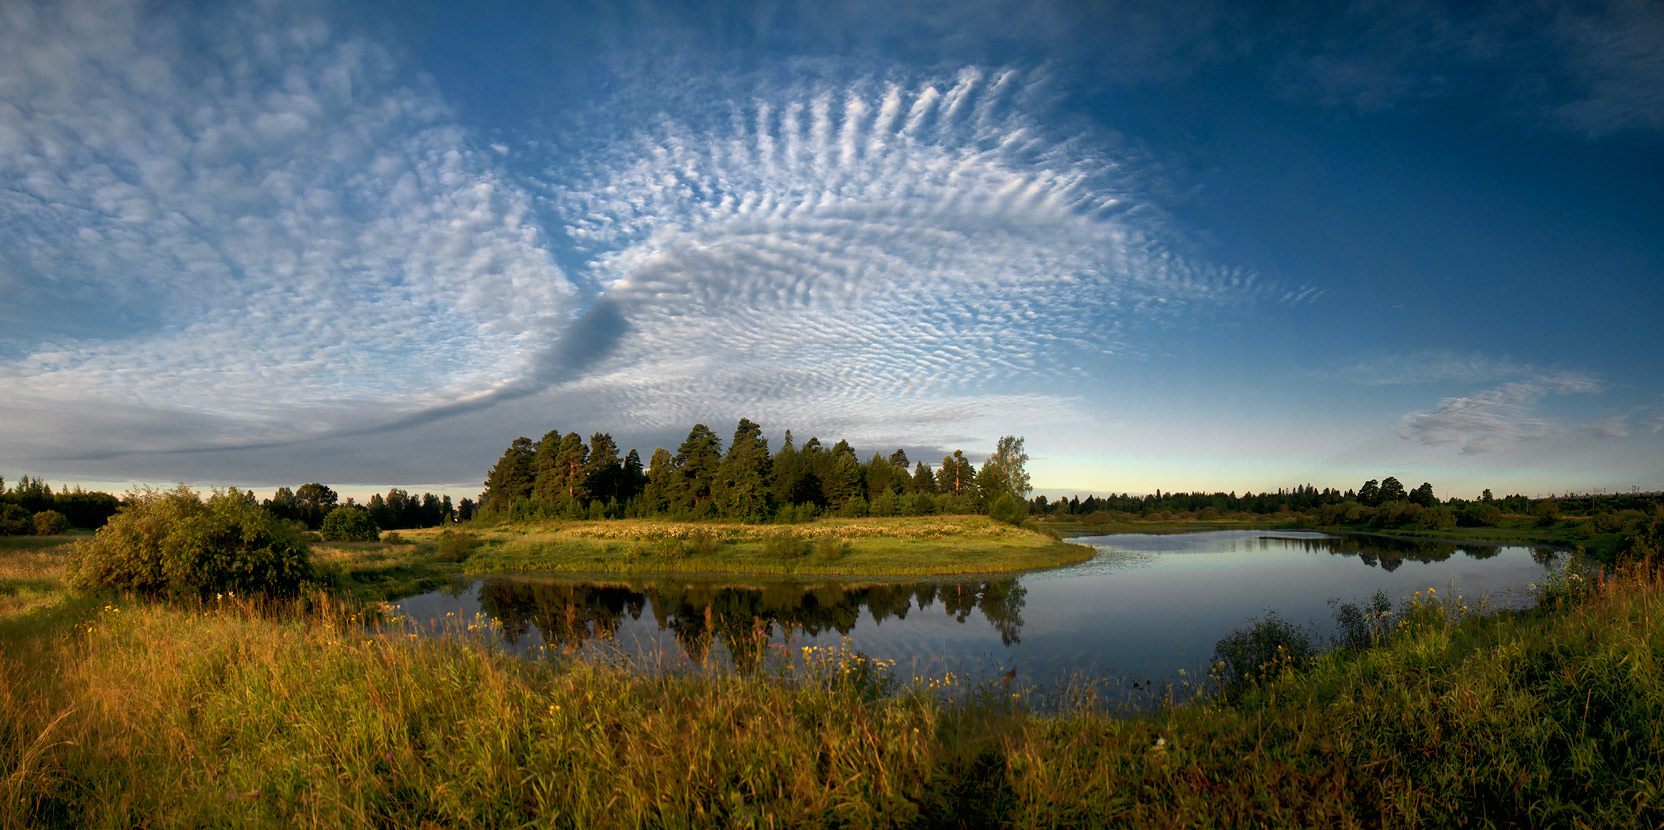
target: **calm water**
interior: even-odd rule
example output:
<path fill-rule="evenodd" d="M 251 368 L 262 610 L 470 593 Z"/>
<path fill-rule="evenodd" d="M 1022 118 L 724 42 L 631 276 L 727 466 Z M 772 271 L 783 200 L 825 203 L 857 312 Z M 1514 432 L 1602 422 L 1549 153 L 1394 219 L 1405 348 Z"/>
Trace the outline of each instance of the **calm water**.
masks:
<path fill-rule="evenodd" d="M 1362 602 L 1379 588 L 1395 599 L 1429 589 L 1487 596 L 1496 607 L 1523 607 L 1533 600 L 1527 585 L 1542 581 L 1567 555 L 1536 548 L 1412 543 L 1294 531 L 1214 531 L 1184 534 L 1085 536 L 1072 540 L 1098 548 L 1095 558 L 1070 568 L 977 580 L 811 581 L 770 578 L 577 579 L 491 578 L 402 600 L 401 613 L 436 631 L 483 613 L 498 623 L 504 644 L 536 656 L 555 649 L 600 649 L 671 667 L 712 661 L 746 670 L 772 655 L 795 653 L 795 646 L 845 644 L 876 658 L 895 659 L 901 675 L 940 677 L 945 671 L 976 678 L 1014 669 L 1026 680 L 1043 686 L 1067 680 L 1176 679 L 1182 669 L 1194 677 L 1205 668 L 1215 642 L 1248 619 L 1271 611 L 1327 634 L 1332 616 L 1331 600 Z"/>

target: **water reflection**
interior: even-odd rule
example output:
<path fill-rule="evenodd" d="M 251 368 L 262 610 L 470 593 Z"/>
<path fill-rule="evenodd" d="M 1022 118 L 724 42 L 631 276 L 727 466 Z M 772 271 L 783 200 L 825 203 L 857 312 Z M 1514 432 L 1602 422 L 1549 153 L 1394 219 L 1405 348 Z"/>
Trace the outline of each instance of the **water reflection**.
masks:
<path fill-rule="evenodd" d="M 1498 556 L 1502 550 L 1501 545 L 1478 543 L 1458 543 L 1434 540 L 1354 534 L 1340 537 L 1268 536 L 1261 538 L 1282 542 L 1293 548 L 1309 552 L 1322 552 L 1345 556 L 1355 556 L 1366 565 L 1392 572 L 1407 561 L 1426 563 L 1443 562 L 1459 554 L 1474 560 L 1486 560 Z M 1532 560 L 1546 567 L 1555 563 L 1562 553 L 1552 548 L 1539 547 L 1529 549 Z"/>
<path fill-rule="evenodd" d="M 796 651 L 783 645 L 844 647 L 895 663 L 902 681 L 943 676 L 999 678 L 1014 670 L 1025 682 L 1062 684 L 1083 676 L 1182 680 L 1205 672 L 1215 643 L 1249 618 L 1272 612 L 1322 634 L 1329 630 L 1335 602 L 1363 602 L 1379 589 L 1395 600 L 1430 588 L 1473 596 L 1487 595 L 1490 608 L 1523 608 L 1535 600 L 1530 584 L 1541 581 L 1567 555 L 1550 549 L 1293 531 L 1212 531 L 1192 534 L 1085 536 L 1074 540 L 1099 548 L 1099 555 L 1075 566 L 988 580 L 794 580 L 783 578 L 492 578 L 401 600 L 402 614 L 437 633 L 451 620 L 487 616 L 509 646 L 528 655 L 549 649 L 597 651 L 664 668 L 709 665 L 749 672 Z"/>
<path fill-rule="evenodd" d="M 605 584 L 564 580 L 486 579 L 477 590 L 481 610 L 497 622 L 506 642 L 517 645 L 534 629 L 544 645 L 580 649 L 593 642 L 613 639 L 626 619 L 639 622 L 648 613 L 660 632 L 669 632 L 690 662 L 702 664 L 710 657 L 713 643 L 720 643 L 735 668 L 745 673 L 756 669 L 772 641 L 833 632 L 847 636 L 855 629 L 864 609 L 876 626 L 888 619 L 905 620 L 911 612 L 940 613 L 963 625 L 976 611 L 993 628 L 1006 648 L 1019 643 L 1027 591 L 1014 576 L 978 582 L 849 584 L 776 582 L 753 586 L 706 583 L 682 584 L 668 583 Z"/>

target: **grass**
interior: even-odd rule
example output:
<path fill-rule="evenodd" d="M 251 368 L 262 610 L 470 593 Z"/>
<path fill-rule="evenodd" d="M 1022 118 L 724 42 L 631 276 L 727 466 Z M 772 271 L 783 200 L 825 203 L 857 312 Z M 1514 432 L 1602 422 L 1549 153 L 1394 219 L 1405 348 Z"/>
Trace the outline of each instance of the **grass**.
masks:
<path fill-rule="evenodd" d="M 952 575 L 1002 573 L 1075 564 L 1093 556 L 1092 548 L 1065 543 L 1043 533 L 974 516 L 906 518 L 824 519 L 807 525 L 765 526 L 730 523 L 684 523 L 648 520 L 619 520 L 500 526 L 477 531 L 481 547 L 467 558 L 463 568 L 470 573 L 562 572 L 626 574 L 702 573 L 794 575 Z"/>
<path fill-rule="evenodd" d="M 414 636 L 395 618 L 368 629 L 356 607 L 321 600 L 299 607 L 263 607 L 241 600 L 181 607 L 49 592 L 41 601 L 0 618 L 0 827 L 391 826 L 773 827 L 1100 826 L 1657 826 L 1664 813 L 1664 579 L 1639 570 L 1619 579 L 1562 582 L 1533 612 L 1480 614 L 1458 599 L 1416 599 L 1403 607 L 1389 636 L 1373 649 L 1324 653 L 1224 702 L 1206 699 L 1133 718 L 1112 717 L 1083 695 L 1060 711 L 1039 711 L 1023 687 L 997 680 L 951 698 L 890 681 L 884 663 L 845 651 L 815 652 L 771 672 L 662 674 L 599 658 L 519 659 L 488 646 L 472 620 L 441 639 Z M 0 551 L 0 580 L 49 578 L 60 549 Z"/>

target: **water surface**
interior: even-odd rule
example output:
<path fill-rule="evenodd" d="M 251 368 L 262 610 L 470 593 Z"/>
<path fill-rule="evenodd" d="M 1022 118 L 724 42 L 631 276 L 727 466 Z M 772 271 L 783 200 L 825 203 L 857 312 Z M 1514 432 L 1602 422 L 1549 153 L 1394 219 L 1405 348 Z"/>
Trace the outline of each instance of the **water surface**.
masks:
<path fill-rule="evenodd" d="M 432 631 L 485 614 L 503 644 L 531 655 L 588 648 L 668 667 L 714 664 L 749 670 L 774 657 L 797 653 L 802 646 L 844 646 L 895 663 L 902 677 L 989 676 L 1011 670 L 1039 686 L 1083 679 L 1178 679 L 1203 674 L 1215 642 L 1249 619 L 1273 612 L 1327 635 L 1335 602 L 1363 602 L 1379 589 L 1397 600 L 1417 591 L 1485 595 L 1494 607 L 1521 607 L 1533 601 L 1528 586 L 1543 579 L 1568 556 L 1539 548 L 1403 541 L 1296 531 L 1210 531 L 1167 535 L 1122 534 L 1073 538 L 1098 550 L 1096 557 L 1075 566 L 1026 574 L 975 579 L 794 579 L 773 577 L 573 578 L 491 577 L 402 600 L 402 613 Z"/>

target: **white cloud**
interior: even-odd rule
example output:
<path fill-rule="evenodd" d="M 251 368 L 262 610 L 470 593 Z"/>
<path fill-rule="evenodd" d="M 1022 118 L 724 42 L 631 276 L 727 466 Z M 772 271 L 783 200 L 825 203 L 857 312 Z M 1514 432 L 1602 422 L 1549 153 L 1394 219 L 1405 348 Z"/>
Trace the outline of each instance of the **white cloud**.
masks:
<path fill-rule="evenodd" d="M 12 341 L 25 356 L 0 367 L 16 394 L 243 419 L 252 434 L 292 426 L 300 412 L 374 399 L 395 407 L 426 397 L 438 400 L 513 377 L 571 311 L 572 288 L 544 248 L 542 232 L 528 217 L 530 203 L 450 121 L 443 103 L 404 83 L 386 52 L 362 40 L 336 38 L 316 20 L 285 15 L 272 6 L 243 7 L 192 24 L 127 3 L 7 4 L 0 67 L 6 105 L 0 116 L 0 243 L 11 279 L 30 283 L 28 304 L 12 310 Z M 105 324 L 76 334 L 29 321 L 61 314 Z"/>
<path fill-rule="evenodd" d="M 1627 417 L 1609 418 L 1570 428 L 1538 414 L 1538 405 L 1550 395 L 1581 395 L 1598 393 L 1603 387 L 1598 381 L 1582 375 L 1561 372 L 1540 374 L 1528 380 L 1508 383 L 1468 396 L 1444 398 L 1432 412 L 1411 412 L 1402 417 L 1396 433 L 1402 438 L 1429 446 L 1456 445 L 1463 455 L 1490 453 L 1573 434 L 1595 438 L 1623 437 L 1628 434 Z"/>

